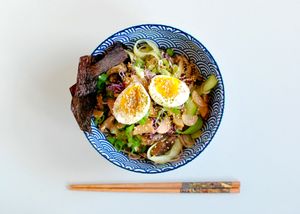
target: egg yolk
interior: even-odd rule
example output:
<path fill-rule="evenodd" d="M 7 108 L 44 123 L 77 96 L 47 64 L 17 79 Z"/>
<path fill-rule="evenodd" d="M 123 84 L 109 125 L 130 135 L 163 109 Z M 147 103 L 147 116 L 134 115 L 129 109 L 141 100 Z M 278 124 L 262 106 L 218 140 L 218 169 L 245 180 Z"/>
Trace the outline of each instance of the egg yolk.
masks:
<path fill-rule="evenodd" d="M 154 84 L 157 91 L 159 93 L 165 98 L 175 98 L 178 94 L 180 82 L 180 80 L 172 77 L 166 77 L 162 78 L 157 78 L 154 80 Z"/>
<path fill-rule="evenodd" d="M 143 111 L 147 101 L 147 97 L 142 91 L 142 90 L 141 86 L 135 85 L 128 89 L 124 95 L 122 97 L 120 101 L 120 107 L 124 113 L 132 115 L 136 114 L 136 112 L 140 112 Z"/>

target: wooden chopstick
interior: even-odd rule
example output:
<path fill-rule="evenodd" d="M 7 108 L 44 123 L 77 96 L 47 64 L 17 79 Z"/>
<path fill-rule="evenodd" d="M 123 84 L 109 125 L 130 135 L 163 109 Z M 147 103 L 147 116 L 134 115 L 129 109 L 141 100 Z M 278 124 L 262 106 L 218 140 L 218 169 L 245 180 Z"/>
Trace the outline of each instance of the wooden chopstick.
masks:
<path fill-rule="evenodd" d="M 110 192 L 150 192 L 155 193 L 153 192 L 168 193 L 239 193 L 240 189 L 240 183 L 241 182 L 236 181 L 225 182 L 181 182 L 159 183 L 132 183 L 100 184 L 73 184 L 68 187 L 71 190 L 89 191 Z"/>

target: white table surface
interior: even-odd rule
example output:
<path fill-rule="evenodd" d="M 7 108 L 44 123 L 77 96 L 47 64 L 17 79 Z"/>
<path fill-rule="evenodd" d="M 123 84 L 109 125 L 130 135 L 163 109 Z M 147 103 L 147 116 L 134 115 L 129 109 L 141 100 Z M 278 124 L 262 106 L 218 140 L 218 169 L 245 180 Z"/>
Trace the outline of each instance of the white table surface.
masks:
<path fill-rule="evenodd" d="M 165 1 L 159 0 L 143 1 L 101 1 L 97 0 L 73 1 L 40 1 L 36 0 L 20 1 L 2 1 L 0 5 L 0 86 L 1 92 L 0 173 L 0 213 L 4 214 L 105 213 L 244 213 L 299 213 L 300 169 L 299 93 L 300 30 L 300 1 L 260 1 L 256 0 L 246 1 Z M 224 80 L 226 92 L 225 112 L 220 128 L 212 142 L 202 154 L 188 165 L 167 173 L 151 175 L 133 173 L 114 166 L 103 158 L 91 147 L 78 127 L 70 110 L 70 95 L 67 88 L 75 82 L 79 56 L 91 53 L 98 44 L 113 33 L 126 27 L 142 23 L 160 23 L 173 26 L 190 33 L 200 40 L 210 51 L 215 58 L 221 70 Z M 68 183 L 109 182 L 197 181 L 198 181 L 206 180 L 241 180 L 241 194 L 145 194 L 73 192 L 66 189 Z"/>

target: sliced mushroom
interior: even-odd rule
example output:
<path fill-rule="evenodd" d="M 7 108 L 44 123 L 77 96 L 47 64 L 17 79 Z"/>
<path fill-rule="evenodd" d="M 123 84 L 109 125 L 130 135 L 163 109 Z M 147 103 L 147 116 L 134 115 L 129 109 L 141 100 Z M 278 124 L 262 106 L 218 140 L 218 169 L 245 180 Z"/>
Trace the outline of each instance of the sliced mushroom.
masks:
<path fill-rule="evenodd" d="M 113 112 L 113 108 L 115 100 L 111 98 L 108 98 L 106 103 L 107 103 L 108 106 L 110 110 L 110 112 Z"/>
<path fill-rule="evenodd" d="M 184 113 L 182 115 L 182 120 L 185 125 L 190 126 L 194 125 L 197 121 L 198 120 L 198 116 L 196 115 L 191 115 Z"/>
<path fill-rule="evenodd" d="M 157 112 L 153 106 L 153 102 L 150 102 L 150 106 L 149 115 L 151 117 L 156 117 L 157 116 Z"/>
<path fill-rule="evenodd" d="M 120 80 L 120 76 L 116 73 L 114 73 L 109 76 L 109 81 L 112 83 L 118 83 Z"/>
<path fill-rule="evenodd" d="M 167 133 L 171 128 L 171 122 L 168 116 L 167 116 L 163 118 L 158 127 L 156 130 L 157 133 L 162 134 Z"/>
<path fill-rule="evenodd" d="M 152 124 L 152 120 L 150 119 L 148 119 L 145 124 L 141 125 L 135 126 L 133 131 L 133 135 L 136 135 L 148 133 L 152 134 L 156 132 L 155 131 L 154 128 Z"/>
<path fill-rule="evenodd" d="M 125 64 L 123 63 L 118 64 L 120 65 L 115 66 L 108 70 L 107 74 L 108 74 L 109 77 L 110 75 L 115 73 L 118 74 L 121 72 L 126 72 L 127 70 L 127 68 Z"/>
<path fill-rule="evenodd" d="M 148 145 L 146 146 L 153 145 L 155 143 L 149 136 L 145 136 L 143 134 L 141 138 L 142 142 L 141 144 L 144 145 Z"/>
<path fill-rule="evenodd" d="M 199 112 L 201 116 L 203 119 L 207 119 L 208 118 L 209 110 L 208 106 L 204 106 L 206 107 L 199 107 Z"/>
<path fill-rule="evenodd" d="M 208 102 L 207 104 L 208 100 L 208 96 L 204 94 L 205 98 L 202 98 L 195 89 L 192 93 L 192 98 L 194 102 L 198 105 L 198 111 L 201 116 L 203 119 L 207 119 L 209 111 Z"/>
<path fill-rule="evenodd" d="M 97 97 L 97 107 L 99 110 L 103 110 L 104 109 L 102 96 L 100 93 Z"/>
<path fill-rule="evenodd" d="M 193 79 L 197 80 L 201 82 L 205 81 L 204 80 L 203 76 L 202 76 L 200 71 L 198 67 L 193 63 L 191 65 L 192 71 L 193 77 L 192 75 Z"/>
<path fill-rule="evenodd" d="M 206 94 L 202 96 L 204 101 L 204 102 L 208 104 L 209 102 L 209 96 L 210 95 Z"/>
<path fill-rule="evenodd" d="M 117 122 L 115 126 L 117 129 L 121 129 L 125 127 L 127 125 Z"/>
<path fill-rule="evenodd" d="M 177 129 L 182 130 L 182 129 L 184 126 L 184 124 L 182 118 L 180 114 L 173 114 L 173 121 L 176 126 Z"/>
<path fill-rule="evenodd" d="M 202 97 L 198 94 L 196 90 L 195 89 L 192 93 L 192 100 L 195 101 L 193 102 L 199 106 L 197 107 L 202 107 L 207 106 L 207 104 Z"/>
<path fill-rule="evenodd" d="M 160 141 L 164 141 L 168 138 L 167 137 L 161 134 L 155 134 L 153 135 L 142 135 L 141 140 L 142 138 L 142 144 L 145 145 L 152 145 L 157 142 Z"/>
<path fill-rule="evenodd" d="M 110 116 L 101 124 L 100 129 L 102 132 L 106 132 L 108 128 L 110 130 L 112 127 L 113 129 L 114 123 L 114 118 L 115 120 L 114 116 Z"/>
<path fill-rule="evenodd" d="M 193 146 L 195 142 L 190 135 L 179 135 L 179 139 L 183 146 L 187 148 L 191 148 Z"/>
<path fill-rule="evenodd" d="M 160 134 L 154 134 L 152 138 L 152 139 L 154 142 L 161 141 L 165 141 L 167 138 L 167 136 Z"/>
<path fill-rule="evenodd" d="M 120 135 L 120 131 L 119 130 L 116 126 L 115 123 L 111 128 L 110 126 L 110 130 L 109 128 L 111 134 L 113 134 L 117 136 Z"/>
<path fill-rule="evenodd" d="M 98 118 L 102 117 L 102 116 L 104 112 L 96 109 L 94 109 L 93 113 L 94 117 Z"/>
<path fill-rule="evenodd" d="M 151 155 L 154 156 L 159 156 L 164 154 L 171 149 L 172 145 L 175 142 L 173 141 L 168 140 L 164 142 L 161 141 L 157 143 L 156 144 L 151 151 Z"/>
<path fill-rule="evenodd" d="M 185 56 L 181 55 L 176 55 L 174 58 L 174 62 L 179 65 L 180 69 L 183 69 L 182 72 L 183 73 L 185 74 L 187 78 L 190 78 L 192 74 L 192 68 L 191 64 Z"/>

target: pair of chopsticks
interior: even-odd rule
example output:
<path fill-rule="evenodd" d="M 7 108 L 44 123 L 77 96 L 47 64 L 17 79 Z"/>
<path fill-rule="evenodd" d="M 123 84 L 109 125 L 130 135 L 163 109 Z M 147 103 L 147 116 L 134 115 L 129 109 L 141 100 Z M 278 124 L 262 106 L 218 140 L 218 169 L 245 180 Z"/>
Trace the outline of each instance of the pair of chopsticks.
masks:
<path fill-rule="evenodd" d="M 71 190 L 87 191 L 110 192 L 134 192 L 157 193 L 240 193 L 240 181 L 228 181 L 226 182 L 182 182 L 160 183 L 132 183 L 100 184 L 74 184 L 67 186 Z"/>

